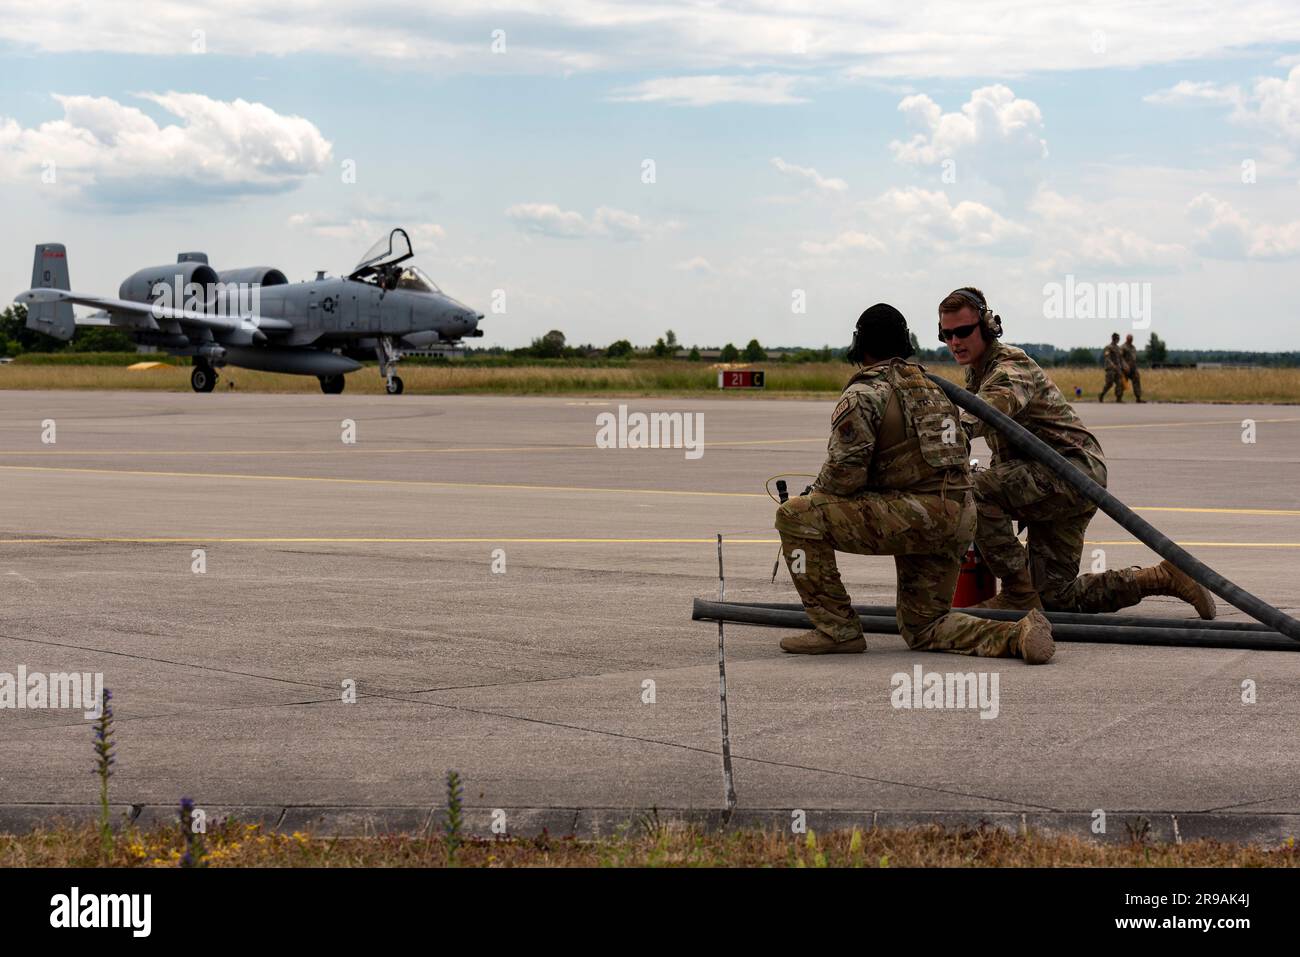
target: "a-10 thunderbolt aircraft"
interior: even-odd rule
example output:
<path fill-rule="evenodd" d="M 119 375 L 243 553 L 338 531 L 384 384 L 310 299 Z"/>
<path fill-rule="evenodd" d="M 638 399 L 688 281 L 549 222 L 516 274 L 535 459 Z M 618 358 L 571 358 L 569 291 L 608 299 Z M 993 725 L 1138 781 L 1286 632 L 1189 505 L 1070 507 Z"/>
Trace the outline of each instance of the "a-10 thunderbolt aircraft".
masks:
<path fill-rule="evenodd" d="M 52 243 L 36 245 L 32 287 L 14 300 L 28 307 L 27 327 L 67 341 L 79 325 L 106 325 L 126 331 L 138 344 L 156 346 L 173 355 L 193 357 L 192 386 L 196 392 L 212 392 L 220 366 L 227 365 L 274 372 L 317 376 L 325 394 L 342 393 L 346 374 L 362 367 L 358 359 L 376 357 L 389 394 L 400 394 L 404 387 L 395 367 L 405 352 L 460 343 L 461 338 L 483 336 L 478 324 L 483 315 L 443 293 L 419 268 L 402 264 L 414 257 L 407 233 L 399 227 L 375 244 L 345 278 L 328 278 L 319 272 L 315 280 L 290 284 L 282 271 L 268 267 L 248 267 L 216 272 L 203 252 L 180 253 L 177 263 L 141 269 L 122 282 L 117 299 L 71 292 L 65 246 Z M 73 304 L 96 307 L 103 311 L 83 318 L 73 317 Z"/>

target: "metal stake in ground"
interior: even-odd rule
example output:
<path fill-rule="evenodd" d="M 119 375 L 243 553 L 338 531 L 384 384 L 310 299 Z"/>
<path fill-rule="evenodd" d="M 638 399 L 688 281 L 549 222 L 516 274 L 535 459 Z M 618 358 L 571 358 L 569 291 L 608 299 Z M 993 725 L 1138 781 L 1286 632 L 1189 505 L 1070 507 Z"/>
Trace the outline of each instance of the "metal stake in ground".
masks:
<path fill-rule="evenodd" d="M 718 625 L 718 655 L 722 752 L 724 786 L 726 806 L 726 820 L 728 820 L 737 802 L 733 777 L 729 735 L 725 662 L 724 622 L 719 618 Z M 717 532 L 718 573 L 719 577 L 719 602 L 725 601 L 725 580 L 723 567 L 722 534 Z"/>

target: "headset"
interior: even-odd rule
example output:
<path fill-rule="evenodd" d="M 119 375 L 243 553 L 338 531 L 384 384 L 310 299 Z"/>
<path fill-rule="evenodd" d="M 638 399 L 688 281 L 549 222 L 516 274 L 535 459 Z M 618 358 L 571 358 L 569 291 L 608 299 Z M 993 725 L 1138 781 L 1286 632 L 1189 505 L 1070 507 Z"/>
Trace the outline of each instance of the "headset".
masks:
<path fill-rule="evenodd" d="M 851 363 L 857 365 L 861 364 L 863 359 L 862 329 L 858 326 L 855 326 L 850 346 L 846 354 L 846 359 Z"/>
<path fill-rule="evenodd" d="M 846 359 L 853 364 L 861 365 L 865 357 L 865 344 L 863 340 L 863 321 L 871 311 L 884 304 L 878 304 L 862 314 L 854 328 L 852 340 L 846 355 Z M 899 349 L 899 357 L 905 359 L 909 358 L 916 353 L 907 339 L 894 343 Z M 897 330 L 902 336 L 907 336 L 908 332 L 906 320 L 903 316 L 891 307 L 888 308 L 897 315 L 902 324 L 901 328 Z"/>
<path fill-rule="evenodd" d="M 995 314 L 988 306 L 982 294 L 970 287 L 963 287 L 953 291 L 946 299 L 954 295 L 962 299 L 974 309 L 980 321 L 985 340 L 1000 338 L 1003 334 L 1000 316 Z M 939 324 L 940 341 L 945 341 L 942 337 L 942 325 L 941 320 Z"/>

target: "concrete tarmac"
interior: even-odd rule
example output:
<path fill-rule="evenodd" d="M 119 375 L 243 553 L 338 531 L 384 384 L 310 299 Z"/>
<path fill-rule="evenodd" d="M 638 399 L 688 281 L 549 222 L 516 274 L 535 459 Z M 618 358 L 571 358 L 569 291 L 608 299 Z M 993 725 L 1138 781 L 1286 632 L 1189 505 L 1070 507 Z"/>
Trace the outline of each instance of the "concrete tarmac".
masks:
<path fill-rule="evenodd" d="M 101 672 L 114 694 L 118 748 L 112 799 L 140 820 L 169 815 L 181 797 L 279 825 L 340 831 L 422 827 L 443 797 L 444 772 L 458 769 L 479 830 L 502 808 L 512 830 L 598 831 L 649 809 L 714 819 L 722 803 L 716 626 L 689 620 L 692 596 L 717 596 L 716 532 L 724 533 L 728 599 L 797 601 L 785 570 L 769 583 L 777 547 L 765 477 L 819 469 L 833 401 L 31 392 L 0 393 L 0 590 L 0 672 Z M 739 820 L 785 826 L 796 808 L 828 821 L 988 820 L 1001 826 L 1045 825 L 1086 834 L 1098 808 L 1115 821 L 1149 820 L 1160 834 L 1213 833 L 1271 839 L 1300 830 L 1300 654 L 1062 644 L 1050 666 L 909 652 L 899 637 L 869 636 L 867 655 L 807 658 L 782 655 L 775 629 L 727 627 L 728 696 Z M 1112 492 L 1229 579 L 1295 615 L 1300 537 L 1300 407 L 1084 403 L 1078 409 L 1106 448 Z M 0 829 L 88 811 L 97 799 L 89 722 L 74 710 L 0 709 Z M 703 413 L 704 456 L 691 460 L 683 449 L 597 449 L 597 415 L 623 404 L 633 411 Z M 969 710 L 894 709 L 891 676 L 923 670 L 998 672 L 1000 699 L 996 720 Z M 1081 570 L 1159 560 L 1102 514 L 1092 524 Z M 844 578 L 857 602 L 894 603 L 893 560 L 843 555 Z M 1134 613 L 1195 617 L 1175 598 L 1147 599 Z M 1245 617 L 1221 602 L 1221 617 Z"/>

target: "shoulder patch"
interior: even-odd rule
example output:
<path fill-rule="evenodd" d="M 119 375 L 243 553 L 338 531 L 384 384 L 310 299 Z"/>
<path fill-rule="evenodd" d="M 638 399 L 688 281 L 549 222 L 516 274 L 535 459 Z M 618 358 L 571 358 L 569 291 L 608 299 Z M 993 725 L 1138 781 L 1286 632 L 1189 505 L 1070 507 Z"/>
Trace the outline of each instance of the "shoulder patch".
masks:
<path fill-rule="evenodd" d="M 836 425 L 852 408 L 852 401 L 850 395 L 845 395 L 836 406 L 832 415 L 832 426 Z"/>

